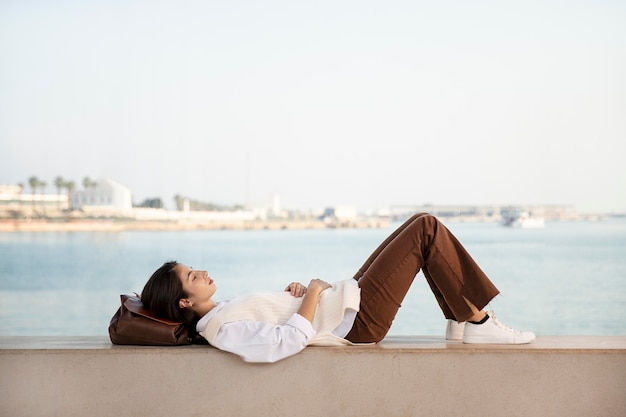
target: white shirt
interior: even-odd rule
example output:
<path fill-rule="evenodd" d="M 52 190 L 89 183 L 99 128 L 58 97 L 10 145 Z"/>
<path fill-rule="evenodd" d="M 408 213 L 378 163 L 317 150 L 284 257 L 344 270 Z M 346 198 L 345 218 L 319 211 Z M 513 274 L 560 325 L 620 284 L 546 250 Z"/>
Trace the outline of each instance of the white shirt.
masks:
<path fill-rule="evenodd" d="M 310 322 L 295 312 L 284 325 L 277 325 L 258 321 L 244 320 L 227 323 L 221 326 L 212 345 L 219 349 L 236 354 L 247 362 L 274 362 L 296 354 L 306 347 L 309 341 L 316 333 Z M 336 336 L 344 338 L 351 329 L 356 316 L 356 311 L 350 309 L 346 311 L 341 324 L 332 332 Z M 203 331 L 208 322 L 228 301 L 217 302 L 215 307 L 199 320 L 196 327 L 198 332 Z"/>

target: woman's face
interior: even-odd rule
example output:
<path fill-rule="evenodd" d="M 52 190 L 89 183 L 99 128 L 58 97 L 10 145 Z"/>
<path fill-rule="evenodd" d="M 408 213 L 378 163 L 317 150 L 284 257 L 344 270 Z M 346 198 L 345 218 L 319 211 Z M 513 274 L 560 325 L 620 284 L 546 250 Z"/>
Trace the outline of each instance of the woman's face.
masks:
<path fill-rule="evenodd" d="M 187 307 L 202 306 L 211 301 L 213 295 L 215 294 L 217 287 L 213 280 L 209 276 L 207 271 L 201 270 L 196 270 L 184 264 L 177 264 L 173 269 L 180 280 L 182 284 L 183 289 L 188 296 L 187 299 L 191 304 Z"/>

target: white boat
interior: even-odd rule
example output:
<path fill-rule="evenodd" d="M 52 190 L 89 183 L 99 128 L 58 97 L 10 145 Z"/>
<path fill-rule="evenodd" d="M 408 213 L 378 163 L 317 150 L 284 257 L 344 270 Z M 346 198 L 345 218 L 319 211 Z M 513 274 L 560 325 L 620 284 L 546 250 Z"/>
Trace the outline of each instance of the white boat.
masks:
<path fill-rule="evenodd" d="M 502 223 L 504 226 L 520 228 L 528 228 L 532 229 L 543 228 L 545 227 L 545 220 L 543 216 L 539 216 L 535 215 L 528 211 L 519 211 L 516 210 L 512 211 L 507 211 L 502 213 Z"/>

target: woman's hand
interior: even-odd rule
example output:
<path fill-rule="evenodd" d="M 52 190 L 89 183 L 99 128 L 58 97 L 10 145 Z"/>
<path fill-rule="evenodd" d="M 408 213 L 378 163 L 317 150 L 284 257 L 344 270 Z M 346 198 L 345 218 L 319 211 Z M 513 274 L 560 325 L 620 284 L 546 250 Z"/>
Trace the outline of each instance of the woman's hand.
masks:
<path fill-rule="evenodd" d="M 301 305 L 298 311 L 298 315 L 299 314 L 310 322 L 312 323 L 315 315 L 320 294 L 325 290 L 332 287 L 331 284 L 319 279 L 312 279 L 309 284 L 308 288 L 304 297 Z"/>
<path fill-rule="evenodd" d="M 292 282 L 286 287 L 284 291 L 286 291 L 290 292 L 292 296 L 297 297 L 301 297 L 306 293 L 307 289 L 307 287 L 302 284 L 298 282 Z"/>
<path fill-rule="evenodd" d="M 307 291 L 307 287 L 301 283 L 297 282 L 292 282 L 286 287 L 284 291 L 290 292 L 292 296 L 297 297 L 302 297 Z M 315 289 L 313 290 L 319 293 L 318 294 L 327 289 L 332 287 L 332 285 L 320 279 L 313 279 L 310 281 L 309 288 Z"/>
<path fill-rule="evenodd" d="M 322 292 L 327 289 L 332 287 L 332 285 L 327 282 L 320 279 L 312 279 L 309 284 L 309 290 L 312 291 L 319 291 L 318 294 Z"/>

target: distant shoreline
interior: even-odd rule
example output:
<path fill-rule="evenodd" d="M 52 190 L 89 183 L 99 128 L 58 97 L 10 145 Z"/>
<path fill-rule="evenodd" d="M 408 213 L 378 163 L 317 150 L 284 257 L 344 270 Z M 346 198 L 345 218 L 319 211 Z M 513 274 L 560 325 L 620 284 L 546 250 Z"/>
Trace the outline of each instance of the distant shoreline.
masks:
<path fill-rule="evenodd" d="M 321 220 L 265 220 L 223 221 L 191 222 L 116 220 L 107 219 L 105 220 L 81 220 L 59 221 L 33 220 L 0 220 L 0 232 L 111 232 L 134 231 L 182 231 L 205 230 L 292 230 L 346 228 L 386 228 L 389 224 L 388 220 L 354 220 L 347 222 L 328 223 Z"/>
<path fill-rule="evenodd" d="M 263 220 L 237 219 L 214 219 L 140 220 L 125 218 L 67 218 L 51 217 L 45 218 L 0 219 L 0 233 L 39 232 L 111 232 L 134 231 L 172 231 L 215 230 L 273 230 L 340 229 L 387 228 L 393 220 L 386 218 L 372 218 L 341 220 L 301 219 L 267 219 Z M 501 222 L 501 217 L 480 215 L 470 216 L 441 216 L 437 217 L 445 223 Z M 599 221 L 606 217 L 624 218 L 625 216 L 577 215 L 572 217 L 554 218 L 546 218 L 546 220 L 561 221 Z"/>

